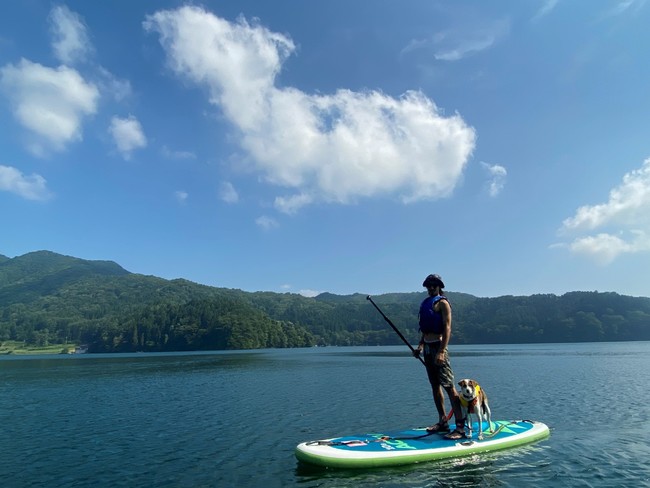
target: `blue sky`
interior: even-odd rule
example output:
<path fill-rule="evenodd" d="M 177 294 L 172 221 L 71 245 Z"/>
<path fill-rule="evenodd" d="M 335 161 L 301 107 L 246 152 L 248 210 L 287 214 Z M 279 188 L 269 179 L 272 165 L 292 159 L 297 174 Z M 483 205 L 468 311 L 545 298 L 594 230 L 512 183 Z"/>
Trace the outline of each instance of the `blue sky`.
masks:
<path fill-rule="evenodd" d="M 456 1 L 208 1 L 201 3 L 117 0 L 110 2 L 24 0 L 0 4 L 0 254 L 12 257 L 43 249 L 86 259 L 113 260 L 132 272 L 249 291 L 350 294 L 422 291 L 421 282 L 428 273 L 442 274 L 448 290 L 490 296 L 598 290 L 650 297 L 650 69 L 650 5 L 644 0 L 580 2 L 566 0 Z"/>

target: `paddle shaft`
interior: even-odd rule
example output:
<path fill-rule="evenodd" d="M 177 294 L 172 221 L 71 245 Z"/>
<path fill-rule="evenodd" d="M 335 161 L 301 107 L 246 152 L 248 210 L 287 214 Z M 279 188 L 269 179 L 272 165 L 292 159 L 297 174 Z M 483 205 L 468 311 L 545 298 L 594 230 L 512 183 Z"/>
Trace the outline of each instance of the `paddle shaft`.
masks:
<path fill-rule="evenodd" d="M 370 295 L 368 295 L 367 298 L 382 316 L 385 320 L 392 328 L 398 335 L 401 339 L 409 348 L 416 357 L 424 364 L 424 360 L 418 355 L 416 355 L 416 351 L 403 335 L 387 316 L 383 312 L 376 304 L 372 299 Z"/>

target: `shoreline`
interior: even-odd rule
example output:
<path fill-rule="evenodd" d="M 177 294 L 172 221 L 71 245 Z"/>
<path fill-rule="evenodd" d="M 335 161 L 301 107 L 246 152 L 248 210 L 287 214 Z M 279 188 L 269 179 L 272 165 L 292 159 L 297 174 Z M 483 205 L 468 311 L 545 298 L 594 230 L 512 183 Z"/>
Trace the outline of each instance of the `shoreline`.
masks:
<path fill-rule="evenodd" d="M 73 344 L 54 344 L 46 346 L 24 346 L 22 342 L 16 343 L 7 340 L 0 345 L 0 355 L 30 355 L 75 354 L 75 350 L 80 346 Z"/>

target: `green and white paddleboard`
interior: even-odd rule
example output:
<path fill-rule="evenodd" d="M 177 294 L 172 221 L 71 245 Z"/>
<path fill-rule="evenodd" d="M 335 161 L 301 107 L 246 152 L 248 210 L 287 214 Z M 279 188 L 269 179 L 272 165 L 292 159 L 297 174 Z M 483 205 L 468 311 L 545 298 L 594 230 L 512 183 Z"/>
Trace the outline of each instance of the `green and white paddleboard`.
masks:
<path fill-rule="evenodd" d="M 298 460 L 315 465 L 339 468 L 365 468 L 402 465 L 440 459 L 458 457 L 504 449 L 531 443 L 549 436 L 549 428 L 542 422 L 524 420 L 491 422 L 491 432 L 484 421 L 483 441 L 477 439 L 478 425 L 475 421 L 472 427 L 472 439 L 446 440 L 442 434 L 428 433 L 425 428 L 386 432 L 369 433 L 300 443 L 294 452 Z"/>

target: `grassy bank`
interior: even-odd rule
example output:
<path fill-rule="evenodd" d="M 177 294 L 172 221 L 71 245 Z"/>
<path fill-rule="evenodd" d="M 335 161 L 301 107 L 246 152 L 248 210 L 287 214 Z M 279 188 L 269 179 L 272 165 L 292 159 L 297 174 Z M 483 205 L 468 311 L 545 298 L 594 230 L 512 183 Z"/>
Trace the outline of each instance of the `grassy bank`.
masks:
<path fill-rule="evenodd" d="M 0 343 L 0 354 L 30 355 L 37 354 L 65 354 L 74 352 L 75 348 L 75 344 L 51 344 L 47 346 L 39 346 L 27 345 L 21 341 L 4 341 Z"/>

